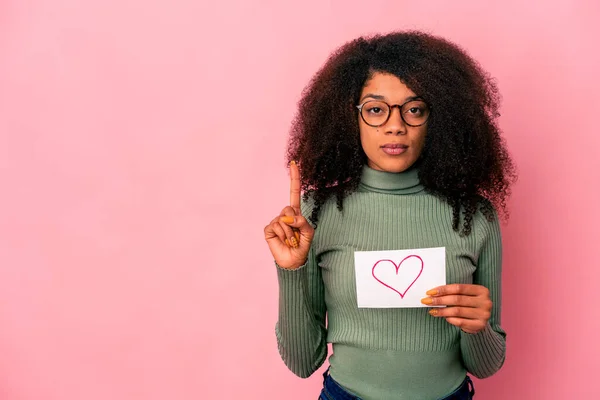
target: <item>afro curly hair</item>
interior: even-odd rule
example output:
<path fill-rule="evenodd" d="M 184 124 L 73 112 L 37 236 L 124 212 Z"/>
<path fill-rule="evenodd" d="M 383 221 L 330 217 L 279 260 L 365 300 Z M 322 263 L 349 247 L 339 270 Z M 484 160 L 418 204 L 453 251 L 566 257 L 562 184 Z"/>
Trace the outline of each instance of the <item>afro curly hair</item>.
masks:
<path fill-rule="evenodd" d="M 470 235 L 474 215 L 478 209 L 491 221 L 495 216 L 495 211 L 507 217 L 506 202 L 512 184 L 516 178 L 515 168 L 501 136 L 497 122 L 500 97 L 495 81 L 460 47 L 442 38 L 418 31 L 403 31 L 355 39 L 338 48 L 304 88 L 292 126 L 287 149 L 287 161 L 297 160 L 301 173 L 301 182 L 305 200 L 312 195 L 314 206 L 310 220 L 316 227 L 322 205 L 332 197 L 336 197 L 338 209 L 343 210 L 343 199 L 357 189 L 367 157 L 361 146 L 357 111 L 356 106 L 365 83 L 376 72 L 392 74 L 428 103 L 432 111 L 428 122 L 424 149 L 417 163 L 420 179 L 426 191 L 446 201 L 452 208 L 452 227 L 462 235 Z"/>

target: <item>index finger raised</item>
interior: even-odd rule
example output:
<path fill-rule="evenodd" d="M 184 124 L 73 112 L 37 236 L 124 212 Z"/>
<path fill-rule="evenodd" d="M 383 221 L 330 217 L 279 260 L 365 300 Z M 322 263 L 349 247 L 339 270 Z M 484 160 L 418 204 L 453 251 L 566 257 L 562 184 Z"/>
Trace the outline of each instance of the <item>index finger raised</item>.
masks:
<path fill-rule="evenodd" d="M 301 210 L 300 206 L 301 202 L 301 188 L 300 175 L 298 167 L 295 161 L 291 161 L 290 166 L 290 176 L 291 180 L 290 193 L 290 205 L 295 211 L 297 215 L 301 215 Z"/>

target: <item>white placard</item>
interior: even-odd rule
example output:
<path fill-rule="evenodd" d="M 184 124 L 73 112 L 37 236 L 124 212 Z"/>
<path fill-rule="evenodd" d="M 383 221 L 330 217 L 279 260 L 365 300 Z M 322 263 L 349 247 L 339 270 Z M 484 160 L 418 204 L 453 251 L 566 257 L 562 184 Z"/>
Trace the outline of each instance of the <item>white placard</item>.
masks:
<path fill-rule="evenodd" d="M 387 308 L 428 307 L 420 302 L 422 298 L 427 297 L 426 291 L 446 284 L 445 247 L 434 248 L 399 250 L 354 252 L 358 308 Z"/>

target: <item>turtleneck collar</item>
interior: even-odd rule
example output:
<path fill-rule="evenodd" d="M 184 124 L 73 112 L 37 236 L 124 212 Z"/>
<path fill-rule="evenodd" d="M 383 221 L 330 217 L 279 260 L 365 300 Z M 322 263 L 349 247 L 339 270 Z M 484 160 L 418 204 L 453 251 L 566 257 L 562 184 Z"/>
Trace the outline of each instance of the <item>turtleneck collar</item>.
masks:
<path fill-rule="evenodd" d="M 424 190 L 424 186 L 420 183 L 418 175 L 418 168 L 412 167 L 405 171 L 398 173 L 385 172 L 373 169 L 366 165 L 363 168 L 361 179 L 359 186 L 359 191 L 365 191 L 382 193 L 386 194 L 401 195 L 418 193 Z"/>

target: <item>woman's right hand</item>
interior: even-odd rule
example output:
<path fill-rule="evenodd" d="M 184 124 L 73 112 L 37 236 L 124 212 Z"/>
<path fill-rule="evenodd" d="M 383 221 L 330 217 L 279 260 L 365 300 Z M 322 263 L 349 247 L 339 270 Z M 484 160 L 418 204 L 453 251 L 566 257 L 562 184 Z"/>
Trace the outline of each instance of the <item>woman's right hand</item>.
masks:
<path fill-rule="evenodd" d="M 290 176 L 291 180 L 290 199 L 290 206 L 285 207 L 277 217 L 272 220 L 270 224 L 265 227 L 265 239 L 274 258 L 276 263 L 282 268 L 287 269 L 296 269 L 305 264 L 310 248 L 311 243 L 314 236 L 314 229 L 302 215 L 300 210 L 301 192 L 300 176 L 298 167 L 293 160 L 290 164 Z"/>

